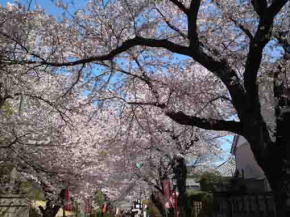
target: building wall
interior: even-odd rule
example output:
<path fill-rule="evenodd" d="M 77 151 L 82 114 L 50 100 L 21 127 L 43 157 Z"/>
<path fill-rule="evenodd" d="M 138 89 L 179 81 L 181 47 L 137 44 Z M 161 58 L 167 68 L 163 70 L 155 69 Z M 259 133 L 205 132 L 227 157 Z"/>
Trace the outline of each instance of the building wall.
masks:
<path fill-rule="evenodd" d="M 0 216 L 3 217 L 29 217 L 29 204 L 28 200 L 24 197 L 18 195 L 14 195 L 10 194 L 11 195 L 0 195 Z"/>
<path fill-rule="evenodd" d="M 266 191 L 270 191 L 271 189 L 265 175 L 263 171 L 256 161 L 253 153 L 247 140 L 241 136 L 239 136 L 232 150 L 234 155 L 235 155 L 236 161 L 236 167 L 240 177 L 242 177 L 246 179 L 264 179 L 265 181 L 265 185 L 264 187 Z"/>
<path fill-rule="evenodd" d="M 241 176 L 247 179 L 250 178 L 257 178 L 261 179 L 266 177 L 265 176 L 264 173 L 260 167 L 257 163 L 252 152 L 248 143 L 246 143 L 237 147 L 235 154 L 236 160 L 236 165 L 237 169 L 239 172 L 240 176 Z"/>

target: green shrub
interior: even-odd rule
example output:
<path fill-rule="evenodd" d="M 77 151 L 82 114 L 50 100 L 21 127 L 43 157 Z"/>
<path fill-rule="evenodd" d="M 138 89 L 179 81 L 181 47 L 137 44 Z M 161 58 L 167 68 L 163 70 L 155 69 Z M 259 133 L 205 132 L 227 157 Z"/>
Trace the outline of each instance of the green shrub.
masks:
<path fill-rule="evenodd" d="M 40 211 L 36 208 L 32 208 L 34 207 L 30 208 L 29 213 L 29 217 L 41 217 L 41 215 Z"/>
<path fill-rule="evenodd" d="M 153 206 L 148 207 L 147 209 L 149 216 L 156 217 L 162 217 L 161 213 L 160 212 L 157 207 Z"/>
<path fill-rule="evenodd" d="M 210 192 L 214 192 L 215 188 L 215 184 L 220 183 L 222 178 L 221 175 L 217 172 L 204 172 L 200 177 L 199 181 L 200 185 L 202 191 Z"/>
<path fill-rule="evenodd" d="M 213 210 L 213 195 L 211 192 L 201 191 L 192 190 L 187 192 L 187 197 L 190 202 L 190 203 L 193 206 L 194 201 L 202 202 L 202 208 L 199 214 L 199 217 L 205 217 L 210 216 Z M 194 207 L 192 207 L 192 213 L 194 213 Z"/>

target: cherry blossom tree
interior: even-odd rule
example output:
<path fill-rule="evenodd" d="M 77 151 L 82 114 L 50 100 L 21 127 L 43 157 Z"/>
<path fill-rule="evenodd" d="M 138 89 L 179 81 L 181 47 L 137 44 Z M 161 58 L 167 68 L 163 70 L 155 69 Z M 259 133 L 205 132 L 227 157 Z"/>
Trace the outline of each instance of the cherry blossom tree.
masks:
<path fill-rule="evenodd" d="M 40 185 L 47 201 L 46 208 L 42 210 L 43 216 L 54 216 L 62 205 L 63 196 L 61 192 L 68 182 L 68 179 L 74 185 L 79 184 L 84 179 L 82 174 L 78 171 L 90 158 L 81 154 L 83 140 L 76 149 L 76 137 L 69 140 L 74 134 L 80 132 L 72 124 L 72 115 L 75 120 L 73 122 L 77 124 L 79 119 L 82 117 L 84 123 L 88 121 L 78 114 L 76 108 L 80 109 L 80 101 L 71 101 L 79 97 L 71 88 L 71 86 L 76 86 L 74 77 L 69 78 L 65 75 L 65 71 L 49 70 L 44 67 L 34 67 L 23 65 L 15 64 L 13 60 L 27 58 L 18 51 L 25 48 L 27 49 L 37 43 L 37 34 L 31 29 L 26 29 L 31 25 L 37 26 L 36 18 L 29 23 L 28 21 L 31 17 L 46 18 L 41 11 L 28 12 L 19 6 L 8 4 L 7 8 L 1 8 L 1 29 L 0 33 L 1 55 L 1 71 L 0 84 L 1 91 L 0 102 L 0 118 L 1 122 L 0 141 L 1 163 L 13 163 L 17 168 L 27 179 L 32 180 Z M 82 131 L 88 142 L 90 138 L 86 135 L 87 131 Z M 79 161 L 83 159 L 86 161 Z"/>
<path fill-rule="evenodd" d="M 21 116 L 17 113 L 6 119 L 13 125 L 12 132 L 18 135 L 25 132 L 24 136 L 17 136 L 15 141 L 7 146 L 1 148 L 1 156 L 7 155 L 7 158 L 2 158 L 1 161 L 14 163 L 19 171 L 28 179 L 39 184 L 43 190 L 46 201 L 46 208 L 42 210 L 43 216 L 49 217 L 54 216 L 63 204 L 63 189 L 69 185 L 75 198 L 79 198 L 83 199 L 87 197 L 92 193 L 92 189 L 98 188 L 104 179 L 101 174 L 106 175 L 102 144 L 109 133 L 105 131 L 104 124 L 101 126 L 100 118 L 92 117 L 92 110 L 92 106 L 78 106 L 78 110 L 75 110 L 73 106 L 70 106 L 71 111 L 66 111 L 66 116 L 70 116 L 69 122 L 64 121 L 61 117 L 53 116 L 52 111 L 38 103 L 39 111 L 35 107 L 25 106 L 22 111 L 25 117 Z M 39 127 L 43 124 L 44 130 Z M 36 124 L 35 128 L 29 126 Z M 35 116 L 31 111 L 35 111 Z M 72 103 L 75 107 L 76 102 Z M 48 120 L 52 120 L 51 124 Z M 21 123 L 21 125 L 15 125 Z M 7 139 L 10 139 L 7 135 Z"/>
<path fill-rule="evenodd" d="M 218 153 L 218 146 L 215 146 L 208 141 L 208 136 L 193 127 L 183 126 L 177 124 L 157 109 L 148 107 L 134 108 L 134 112 L 132 112 L 132 106 L 131 105 L 123 109 L 120 115 L 121 119 L 119 132 L 115 135 L 106 151 L 107 157 L 109 161 L 107 168 L 107 174 L 111 174 L 103 185 L 110 192 L 109 195 L 117 203 L 122 200 L 134 196 L 134 198 L 140 198 L 140 194 L 147 191 L 147 198 L 149 192 L 157 191 L 161 194 L 163 194 L 162 180 L 176 178 L 177 187 L 180 193 L 179 198 L 180 204 L 184 204 L 182 211 L 187 207 L 184 202 L 186 199 L 186 179 L 187 175 L 184 157 L 189 156 L 192 158 L 201 158 L 208 154 Z M 164 204 L 155 204 L 162 210 L 164 210 Z M 186 173 L 179 174 L 179 169 L 183 169 Z M 178 159 L 182 159 L 183 164 L 180 164 Z M 115 123 L 111 122 L 110 127 Z"/>
<path fill-rule="evenodd" d="M 31 66 L 44 65 L 53 69 L 62 68 L 75 75 L 83 76 L 86 84 L 85 89 L 94 101 L 98 102 L 114 98 L 136 107 L 140 105 L 156 107 L 167 116 L 181 125 L 195 126 L 207 130 L 226 131 L 241 135 L 247 139 L 258 163 L 264 171 L 275 194 L 278 216 L 286 216 L 286 198 L 290 195 L 282 189 L 288 189 L 289 179 L 287 172 L 289 158 L 288 117 L 288 95 L 289 40 L 287 0 L 225 1 L 175 0 L 153 1 L 121 1 L 89 1 L 86 9 L 78 11 L 70 17 L 57 21 L 52 18 L 38 19 L 39 24 L 34 33 L 40 36 L 37 45 L 28 49 L 20 48 L 20 54 L 26 58 L 16 57 L 13 62 L 19 64 L 27 64 Z M 270 127 L 263 113 L 271 108 L 275 111 L 273 117 L 275 133 L 270 132 Z M 264 93 L 263 80 L 272 82 L 273 89 Z M 263 102 L 271 98 L 275 98 L 275 105 Z"/>

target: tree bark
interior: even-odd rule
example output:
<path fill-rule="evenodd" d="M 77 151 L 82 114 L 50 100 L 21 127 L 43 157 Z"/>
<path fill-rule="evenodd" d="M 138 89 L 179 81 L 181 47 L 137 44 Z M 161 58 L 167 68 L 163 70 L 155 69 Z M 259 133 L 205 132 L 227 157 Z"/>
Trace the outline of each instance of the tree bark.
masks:
<path fill-rule="evenodd" d="M 60 206 L 58 205 L 54 205 L 50 202 L 48 201 L 46 205 L 45 210 L 43 207 L 39 207 L 41 211 L 42 215 L 42 217 L 55 217 L 60 208 Z"/>
<path fill-rule="evenodd" d="M 287 133 L 287 129 L 290 129 L 290 121 L 283 118 L 277 123 L 276 138 L 276 142 L 271 142 L 267 134 L 266 129 L 261 127 L 261 123 L 259 124 L 254 124 L 246 130 L 245 135 L 250 144 L 252 150 L 255 156 L 256 161 L 260 165 L 263 170 L 272 190 L 275 201 L 276 211 L 276 217 L 286 217 L 290 216 L 287 212 L 286 204 L 287 196 L 286 189 L 288 188 L 289 176 L 286 171 L 286 166 L 285 162 L 287 159 L 287 145 L 289 148 L 289 141 Z M 256 122 L 254 120 L 252 123 Z"/>
<path fill-rule="evenodd" d="M 158 194 L 157 196 L 153 193 L 151 196 L 151 200 L 156 207 L 159 211 L 162 216 L 166 216 L 166 212 L 164 206 L 165 205 L 161 202 L 160 201 L 159 197 L 158 199 Z"/>
<path fill-rule="evenodd" d="M 173 165 L 173 170 L 176 181 L 177 187 L 179 193 L 178 198 L 178 203 L 180 210 L 180 217 L 190 217 L 191 215 L 191 204 L 189 204 L 189 200 L 187 198 L 186 190 L 186 186 L 187 170 L 184 158 L 179 156 L 175 156 L 173 160 L 174 164 Z"/>
<path fill-rule="evenodd" d="M 276 103 L 275 106 L 276 128 L 276 139 L 275 143 L 269 145 L 266 150 L 265 159 L 268 159 L 265 163 L 265 172 L 270 184 L 275 197 L 277 216 L 282 217 L 290 216 L 290 131 L 289 133 L 290 125 L 290 100 L 289 89 L 285 84 L 284 79 L 280 78 L 286 76 L 286 71 L 282 70 L 284 69 L 279 64 L 277 69 L 274 73 L 274 90 L 273 90 Z"/>
<path fill-rule="evenodd" d="M 277 133 L 276 142 L 269 147 L 266 154 L 266 159 L 268 159 L 265 164 L 264 170 L 269 182 L 275 198 L 277 216 L 282 217 L 286 217 L 290 216 L 290 208 L 289 204 L 290 198 L 290 169 L 289 164 L 290 160 L 289 155 L 290 139 L 290 135 L 289 131 L 290 127 L 290 112 L 285 113 L 277 122 Z"/>

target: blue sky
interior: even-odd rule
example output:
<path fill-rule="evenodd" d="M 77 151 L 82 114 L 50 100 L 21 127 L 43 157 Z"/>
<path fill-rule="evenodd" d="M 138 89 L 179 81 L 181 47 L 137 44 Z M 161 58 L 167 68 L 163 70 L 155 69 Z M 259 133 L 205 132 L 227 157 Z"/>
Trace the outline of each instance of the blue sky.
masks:
<path fill-rule="evenodd" d="M 61 15 L 63 12 L 63 10 L 58 8 L 55 5 L 55 1 L 57 0 L 31 0 L 31 8 L 33 9 L 37 5 L 44 9 L 49 15 L 55 15 L 53 16 Z M 73 11 L 80 8 L 84 7 L 87 1 L 85 0 L 64 0 L 64 2 L 73 3 L 73 5 L 70 4 L 70 11 Z M 0 4 L 3 6 L 5 6 L 7 2 L 13 3 L 14 2 L 19 2 L 27 6 L 29 5 L 30 0 L 7 0 L 0 0 Z"/>
<path fill-rule="evenodd" d="M 53 2 L 53 0 L 32 0 L 32 7 L 35 7 L 36 3 L 37 4 L 39 5 L 46 10 L 46 12 L 52 15 L 59 13 L 60 13 L 60 9 L 56 8 Z M 12 2 L 16 2 L 13 0 L 0 0 L 0 4 L 3 6 L 5 6 L 7 2 L 14 3 Z M 17 2 L 19 2 L 23 4 L 28 5 L 29 1 L 30 0 L 21 0 Z"/>

